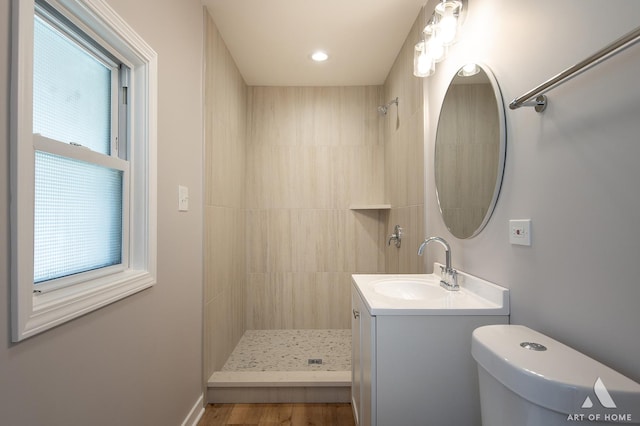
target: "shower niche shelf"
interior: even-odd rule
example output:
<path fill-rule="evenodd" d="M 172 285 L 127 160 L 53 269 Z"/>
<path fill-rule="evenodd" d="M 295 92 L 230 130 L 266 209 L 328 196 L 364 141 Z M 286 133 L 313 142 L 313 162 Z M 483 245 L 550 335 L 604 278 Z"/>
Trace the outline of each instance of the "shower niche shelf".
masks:
<path fill-rule="evenodd" d="M 353 204 L 349 206 L 350 211 L 351 210 L 387 210 L 391 209 L 391 204 Z"/>

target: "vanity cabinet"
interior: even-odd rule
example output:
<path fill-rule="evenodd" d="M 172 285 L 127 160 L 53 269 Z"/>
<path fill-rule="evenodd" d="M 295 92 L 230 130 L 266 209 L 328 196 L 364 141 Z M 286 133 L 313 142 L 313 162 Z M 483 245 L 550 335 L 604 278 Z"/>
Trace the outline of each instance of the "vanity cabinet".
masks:
<path fill-rule="evenodd" d="M 372 384 L 373 365 L 375 365 L 375 353 L 373 349 L 375 345 L 375 316 L 370 315 L 362 299 L 356 289 L 352 286 L 352 380 L 351 397 L 354 416 L 357 425 L 373 425 L 375 416 L 373 403 L 375 388 Z"/>
<path fill-rule="evenodd" d="M 384 314 L 372 315 L 354 281 L 352 289 L 352 406 L 358 426 L 379 426 L 400 425 L 404 426 L 451 425 L 481 426 L 477 373 L 477 366 L 471 355 L 471 337 L 474 329 L 485 324 L 508 324 L 508 315 L 438 315 Z"/>

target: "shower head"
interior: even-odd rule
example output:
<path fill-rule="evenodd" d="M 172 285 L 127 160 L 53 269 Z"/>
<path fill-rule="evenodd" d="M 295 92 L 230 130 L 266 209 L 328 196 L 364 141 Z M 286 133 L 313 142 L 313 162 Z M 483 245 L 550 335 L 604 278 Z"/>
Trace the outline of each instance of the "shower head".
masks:
<path fill-rule="evenodd" d="M 378 106 L 377 109 L 378 113 L 382 116 L 386 116 L 388 112 L 389 107 L 393 104 L 398 105 L 398 97 L 396 97 L 396 98 L 387 103 L 388 104 Z"/>

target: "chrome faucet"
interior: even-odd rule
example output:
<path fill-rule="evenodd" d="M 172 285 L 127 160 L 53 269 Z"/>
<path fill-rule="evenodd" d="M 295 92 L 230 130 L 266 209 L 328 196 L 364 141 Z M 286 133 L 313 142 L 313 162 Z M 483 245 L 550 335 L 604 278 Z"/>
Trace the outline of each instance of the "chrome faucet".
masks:
<path fill-rule="evenodd" d="M 439 242 L 445 249 L 445 266 L 441 266 L 441 278 L 440 285 L 444 288 L 451 291 L 459 290 L 459 286 L 457 282 L 457 271 L 451 267 L 451 249 L 448 243 L 442 237 L 431 237 L 424 240 L 419 247 L 417 255 L 422 256 L 427 245 L 432 242 Z"/>
<path fill-rule="evenodd" d="M 403 228 L 399 225 L 395 225 L 393 233 L 388 238 L 387 246 L 391 246 L 391 241 L 395 241 L 395 246 L 398 248 L 402 247 L 401 246 L 401 242 L 403 234 Z"/>

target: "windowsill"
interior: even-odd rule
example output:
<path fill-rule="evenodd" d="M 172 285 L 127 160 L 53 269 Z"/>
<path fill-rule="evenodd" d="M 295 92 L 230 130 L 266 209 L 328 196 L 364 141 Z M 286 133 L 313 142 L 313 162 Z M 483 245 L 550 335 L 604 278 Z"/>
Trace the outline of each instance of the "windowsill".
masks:
<path fill-rule="evenodd" d="M 148 271 L 141 271 L 129 270 L 85 283 L 40 294 L 34 294 L 33 299 L 32 312 L 21 331 L 20 340 L 30 337 L 45 330 L 53 327 L 124 298 L 150 287 L 155 283 L 155 279 Z"/>

